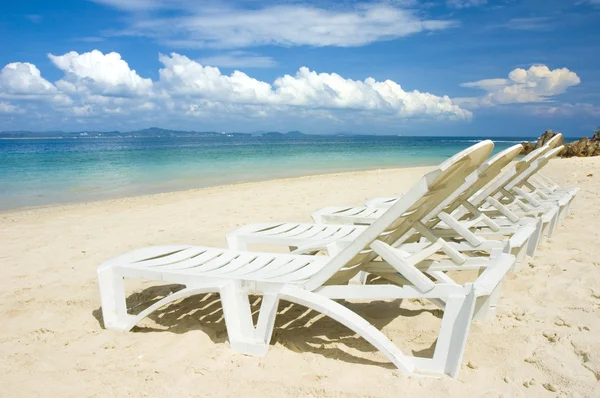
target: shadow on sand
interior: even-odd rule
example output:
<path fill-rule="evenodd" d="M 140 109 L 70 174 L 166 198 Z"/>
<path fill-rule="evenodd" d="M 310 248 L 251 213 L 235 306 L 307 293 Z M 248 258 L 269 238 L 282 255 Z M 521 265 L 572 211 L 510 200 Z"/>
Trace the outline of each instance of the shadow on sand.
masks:
<path fill-rule="evenodd" d="M 313 352 L 327 357 L 354 363 L 362 363 L 394 368 L 391 363 L 375 361 L 355 356 L 337 347 L 341 344 L 353 350 L 366 353 L 375 352 L 376 349 L 349 329 L 324 315 L 299 305 L 281 301 L 279 307 L 271 345 L 279 343 L 296 352 Z M 133 327 L 132 333 L 154 333 L 169 332 L 179 334 L 194 330 L 202 330 L 214 343 L 223 343 L 227 341 L 227 333 L 220 301 L 218 293 L 210 293 L 189 297 L 161 308 L 152 313 L 148 316 L 158 327 Z M 433 309 L 412 310 L 400 308 L 401 300 L 377 301 L 365 303 L 353 303 L 345 301 L 338 301 L 367 320 L 375 327 L 380 330 L 398 317 L 415 317 L 427 311 L 437 318 L 441 318 L 441 311 Z M 166 296 L 182 289 L 182 285 L 171 284 L 151 287 L 130 295 L 127 299 L 127 306 L 129 314 L 136 314 Z M 430 358 L 435 348 L 435 340 L 430 346 L 420 350 L 411 350 L 414 356 Z M 257 322 L 261 299 L 258 295 L 251 298 L 253 318 Z M 101 308 L 97 308 L 92 314 L 98 321 L 104 328 Z"/>

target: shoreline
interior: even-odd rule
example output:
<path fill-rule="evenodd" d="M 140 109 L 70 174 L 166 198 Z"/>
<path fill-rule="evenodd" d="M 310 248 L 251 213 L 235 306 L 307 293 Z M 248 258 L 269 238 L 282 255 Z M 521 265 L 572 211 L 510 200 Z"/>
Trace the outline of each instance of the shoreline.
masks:
<path fill-rule="evenodd" d="M 95 139 L 86 138 L 79 143 L 65 143 L 56 139 L 45 140 L 47 143 L 17 143 L 0 147 L 0 156 L 6 163 L 0 173 L 0 184 L 5 188 L 0 195 L 0 213 L 25 209 L 179 191 L 224 185 L 314 175 L 372 170 L 432 166 L 441 162 L 472 142 L 481 141 L 484 137 L 451 137 L 410 137 L 406 140 L 387 140 L 377 137 L 357 140 L 345 137 L 334 137 L 322 145 L 312 140 L 274 140 L 249 144 L 244 140 L 234 140 L 229 144 L 207 144 L 202 140 L 171 139 L 161 140 L 127 140 L 125 144 L 114 143 L 122 141 L 109 139 L 97 144 Z M 497 151 L 518 142 L 507 138 L 497 141 Z"/>
<path fill-rule="evenodd" d="M 225 184 L 210 185 L 197 187 L 188 187 L 166 191 L 145 193 L 129 195 L 118 195 L 113 197 L 109 197 L 77 201 L 64 201 L 45 204 L 37 206 L 28 206 L 4 209 L 0 208 L 0 216 L 12 213 L 35 211 L 50 209 L 91 205 L 96 204 L 121 202 L 133 200 L 140 200 L 144 198 L 160 197 L 183 193 L 191 194 L 197 192 L 213 189 L 222 189 L 234 186 L 241 186 L 249 184 L 255 184 L 271 182 L 288 182 L 291 180 L 311 178 L 326 177 L 341 175 L 347 175 L 359 173 L 372 173 L 384 171 L 394 171 L 414 169 L 424 169 L 434 167 L 435 163 L 428 165 L 422 165 L 402 167 L 381 167 L 374 169 L 355 170 L 323 173 L 307 174 L 296 176 L 271 178 L 255 180 L 242 181 Z"/>

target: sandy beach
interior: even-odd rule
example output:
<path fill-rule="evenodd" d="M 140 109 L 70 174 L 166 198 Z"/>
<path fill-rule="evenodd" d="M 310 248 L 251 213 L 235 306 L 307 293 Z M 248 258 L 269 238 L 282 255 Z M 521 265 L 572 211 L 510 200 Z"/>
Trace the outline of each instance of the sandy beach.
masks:
<path fill-rule="evenodd" d="M 309 213 L 324 206 L 359 204 L 370 197 L 398 195 L 416 182 L 428 168 L 393 169 L 314 176 L 216 187 L 188 191 L 0 213 L 0 265 L 2 273 L 0 296 L 0 397 L 194 396 L 199 397 L 241 396 L 252 397 L 386 397 L 402 395 L 420 397 L 463 396 L 490 397 L 535 396 L 600 397 L 600 246 L 597 239 L 600 228 L 600 158 L 552 160 L 545 173 L 563 186 L 580 186 L 580 191 L 563 226 L 559 227 L 552 240 L 540 245 L 535 259 L 528 259 L 518 273 L 508 275 L 496 320 L 472 325 L 459 379 L 403 377 L 377 350 L 334 321 L 298 306 L 282 302 L 270 351 L 264 359 L 235 354 L 230 350 L 217 295 L 193 297 L 157 311 L 129 334 L 103 330 L 96 273 L 99 263 L 132 249 L 157 244 L 192 244 L 225 247 L 225 234 L 240 225 L 264 221 L 310 221 Z M 439 321 L 435 307 L 423 301 L 348 303 L 406 351 L 426 355 L 434 342 Z M 129 307 L 136 309 L 171 291 L 176 286 L 137 282 L 130 284 Z"/>

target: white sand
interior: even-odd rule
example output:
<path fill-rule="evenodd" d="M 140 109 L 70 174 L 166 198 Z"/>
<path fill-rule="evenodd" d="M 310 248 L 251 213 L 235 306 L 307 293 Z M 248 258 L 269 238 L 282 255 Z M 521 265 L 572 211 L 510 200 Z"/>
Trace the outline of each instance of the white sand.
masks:
<path fill-rule="evenodd" d="M 571 215 L 552 240 L 540 246 L 537 257 L 507 281 L 496 320 L 472 327 L 459 379 L 420 379 L 401 376 L 374 348 L 335 322 L 297 306 L 281 306 L 271 349 L 264 359 L 235 354 L 229 347 L 218 300 L 213 296 L 192 297 L 155 313 L 134 332 L 120 333 L 101 329 L 95 269 L 101 262 L 131 249 L 156 244 L 198 244 L 225 247 L 225 233 L 245 223 L 265 221 L 309 221 L 309 212 L 327 205 L 358 204 L 370 197 L 400 193 L 418 179 L 426 168 L 360 172 L 243 184 L 183 192 L 6 213 L 0 213 L 0 268 L 2 272 L 0 296 L 0 396 L 185 396 L 341 396 L 345 397 L 434 396 L 600 396 L 600 243 L 600 158 L 553 160 L 547 173 L 565 186 L 581 186 Z M 440 322 L 432 306 L 398 301 L 349 305 L 373 323 L 405 350 L 429 353 Z M 130 305 L 144 304 L 171 288 L 135 283 Z M 465 366 L 470 361 L 477 369 Z"/>

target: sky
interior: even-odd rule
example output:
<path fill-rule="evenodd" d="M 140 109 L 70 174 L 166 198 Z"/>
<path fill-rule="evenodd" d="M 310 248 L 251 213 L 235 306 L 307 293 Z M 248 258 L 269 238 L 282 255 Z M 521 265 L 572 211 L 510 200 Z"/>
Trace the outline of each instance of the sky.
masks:
<path fill-rule="evenodd" d="M 505 0 L 287 1 L 232 0 L 219 2 L 199 0 L 23 0 L 0 2 L 0 130 L 31 130 L 36 131 L 135 130 L 153 126 L 181 130 L 239 132 L 300 130 L 306 133 L 341 133 L 421 135 L 536 136 L 548 128 L 572 136 L 591 135 L 600 122 L 600 0 Z"/>

